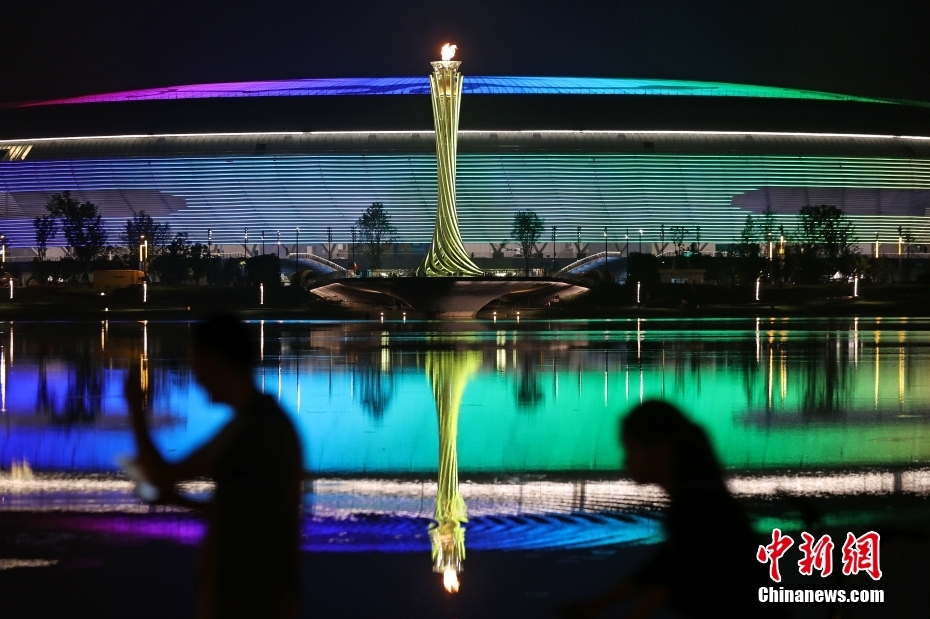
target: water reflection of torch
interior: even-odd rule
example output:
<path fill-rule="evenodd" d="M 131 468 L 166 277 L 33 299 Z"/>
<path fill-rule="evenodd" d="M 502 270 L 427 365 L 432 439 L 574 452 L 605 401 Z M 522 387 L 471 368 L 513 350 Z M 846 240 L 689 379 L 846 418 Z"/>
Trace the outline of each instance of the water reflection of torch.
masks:
<path fill-rule="evenodd" d="M 452 569 L 447 569 L 444 573 L 443 578 L 443 582 L 445 590 L 450 593 L 458 593 L 460 585 L 456 571 Z"/>
<path fill-rule="evenodd" d="M 426 369 L 432 385 L 437 407 L 440 439 L 440 449 L 435 520 L 429 529 L 433 558 L 433 572 L 443 574 L 443 587 L 451 594 L 459 591 L 458 572 L 462 571 L 462 563 L 465 557 L 465 531 L 462 525 L 467 521 L 467 512 L 464 500 L 459 491 L 457 456 L 457 433 L 459 409 L 463 393 L 468 380 L 481 367 L 481 354 L 474 351 L 464 352 L 450 351 L 430 351 L 426 358 Z"/>

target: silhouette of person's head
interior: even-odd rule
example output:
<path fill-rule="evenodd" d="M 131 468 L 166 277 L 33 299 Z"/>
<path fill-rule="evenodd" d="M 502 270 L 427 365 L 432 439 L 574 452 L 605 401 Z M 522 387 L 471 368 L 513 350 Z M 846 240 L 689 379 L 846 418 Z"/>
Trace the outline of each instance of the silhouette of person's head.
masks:
<path fill-rule="evenodd" d="M 255 347 L 245 324 L 228 314 L 219 314 L 206 321 L 196 324 L 192 329 L 190 350 L 191 366 L 197 379 L 204 387 L 213 401 L 229 403 L 232 396 L 245 387 L 254 387 L 252 373 L 255 366 Z"/>
<path fill-rule="evenodd" d="M 630 477 L 638 483 L 655 483 L 671 494 L 692 491 L 708 491 L 725 490 L 721 468 L 705 431 L 672 405 L 664 401 L 650 400 L 637 406 L 621 420 L 620 439 L 626 454 L 625 466 Z"/>

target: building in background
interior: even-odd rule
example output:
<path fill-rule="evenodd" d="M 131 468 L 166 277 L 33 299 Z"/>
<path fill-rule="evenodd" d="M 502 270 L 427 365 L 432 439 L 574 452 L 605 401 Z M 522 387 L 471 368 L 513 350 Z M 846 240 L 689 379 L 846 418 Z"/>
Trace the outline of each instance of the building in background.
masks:
<path fill-rule="evenodd" d="M 897 253 L 899 226 L 909 229 L 918 243 L 930 244 L 930 106 L 922 103 L 718 83 L 592 78 L 477 77 L 465 75 L 458 149 L 458 215 L 466 251 L 478 257 L 491 257 L 495 247 L 509 239 L 514 212 L 529 208 L 545 219 L 547 231 L 537 246 L 539 256 L 553 255 L 551 227 L 556 226 L 555 257 L 572 258 L 586 251 L 672 251 L 671 227 L 686 229 L 685 243 L 711 251 L 737 241 L 747 216 L 772 210 L 778 223 L 793 230 L 796 212 L 804 205 L 835 204 L 852 217 L 864 252 Z M 331 228 L 334 258 L 350 258 L 353 223 L 374 201 L 384 204 L 399 232 L 396 252 L 422 256 L 428 249 L 436 216 L 436 155 L 427 77 L 370 79 L 324 79 L 190 86 L 118 93 L 23 105 L 0 110 L 0 226 L 13 256 L 28 257 L 35 240 L 31 222 L 53 193 L 64 191 L 99 204 L 113 236 L 127 218 L 140 209 L 200 242 L 208 240 L 230 253 L 260 251 L 263 231 L 265 252 L 276 252 L 278 238 L 286 248 L 321 254 Z"/>

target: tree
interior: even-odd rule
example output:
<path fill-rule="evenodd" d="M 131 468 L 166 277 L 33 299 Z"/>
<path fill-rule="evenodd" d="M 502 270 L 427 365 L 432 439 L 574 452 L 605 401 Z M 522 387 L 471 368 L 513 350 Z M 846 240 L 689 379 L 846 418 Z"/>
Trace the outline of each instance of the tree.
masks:
<path fill-rule="evenodd" d="M 842 209 L 831 205 L 814 206 L 808 205 L 800 209 L 798 217 L 798 240 L 802 252 L 807 255 L 804 261 L 805 266 L 814 272 L 806 274 L 809 280 L 813 275 L 818 281 L 822 278 L 824 267 L 829 275 L 839 270 L 844 273 L 849 270 L 851 263 L 850 258 L 855 254 L 855 226 Z"/>
<path fill-rule="evenodd" d="M 35 231 L 36 247 L 37 245 L 40 260 L 45 260 L 47 255 L 48 243 L 55 238 L 59 228 L 57 218 L 49 214 L 41 216 L 36 216 L 33 221 Z"/>
<path fill-rule="evenodd" d="M 676 255 L 681 255 L 683 252 L 684 244 L 684 240 L 688 233 L 688 230 L 683 227 L 677 226 L 669 228 L 673 244 L 676 248 Z"/>
<path fill-rule="evenodd" d="M 901 245 L 902 245 L 908 259 L 907 263 L 903 267 L 902 276 L 905 282 L 910 279 L 911 265 L 910 258 L 912 245 L 917 240 L 910 227 L 898 226 L 897 230 L 899 246 L 899 269 L 902 265 Z"/>
<path fill-rule="evenodd" d="M 142 238 L 148 241 L 148 248 L 153 258 L 163 253 L 173 240 L 169 223 L 158 223 L 142 209 L 127 220 L 123 229 L 120 233 L 120 242 L 128 248 L 130 259 L 134 256 L 138 257 Z"/>
<path fill-rule="evenodd" d="M 771 208 L 771 206 L 766 206 L 765 210 L 763 211 L 761 224 L 759 226 L 759 234 L 761 242 L 768 244 L 769 243 L 774 243 L 776 239 L 777 228 L 778 228 L 774 213 Z"/>
<path fill-rule="evenodd" d="M 514 215 L 511 233 L 512 237 L 521 247 L 525 262 L 525 273 L 529 275 L 529 265 L 530 257 L 545 228 L 545 222 L 533 210 L 521 210 Z"/>
<path fill-rule="evenodd" d="M 916 238 L 910 227 L 898 226 L 897 230 L 899 242 L 904 245 L 904 249 L 909 259 L 910 257 L 911 249 L 911 245 L 915 243 Z"/>
<path fill-rule="evenodd" d="M 373 269 L 381 268 L 381 257 L 384 252 L 386 245 L 396 242 L 396 229 L 390 222 L 390 216 L 385 210 L 383 204 L 377 202 L 369 206 L 356 222 L 365 247 L 365 253 L 373 257 Z"/>
<path fill-rule="evenodd" d="M 169 285 L 178 285 L 191 277 L 190 258 L 190 252 L 191 246 L 189 242 L 187 233 L 178 233 L 151 262 L 151 270 L 158 274 L 160 280 Z"/>
<path fill-rule="evenodd" d="M 850 253 L 855 241 L 855 227 L 851 220 L 847 217 L 842 209 L 830 205 L 808 206 L 800 208 L 798 219 L 798 231 L 799 241 L 804 245 L 810 247 L 823 257 L 834 259 Z"/>
<path fill-rule="evenodd" d="M 53 194 L 46 205 L 46 209 L 51 216 L 59 219 L 66 239 L 81 267 L 86 282 L 90 265 L 106 248 L 108 235 L 97 205 L 88 201 L 80 202 L 67 192 Z"/>
<path fill-rule="evenodd" d="M 757 256 L 759 252 L 759 245 L 760 233 L 759 228 L 751 215 L 747 215 L 743 228 L 740 233 L 739 242 L 739 253 L 741 257 L 752 256 Z"/>

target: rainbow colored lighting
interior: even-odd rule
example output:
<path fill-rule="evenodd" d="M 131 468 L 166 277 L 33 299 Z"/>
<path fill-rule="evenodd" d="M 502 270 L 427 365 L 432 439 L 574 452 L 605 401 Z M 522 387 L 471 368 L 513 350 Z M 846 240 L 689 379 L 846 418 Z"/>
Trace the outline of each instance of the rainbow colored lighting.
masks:
<path fill-rule="evenodd" d="M 863 97 L 832 93 L 784 88 L 711 82 L 625 78 L 495 76 L 467 76 L 462 94 L 614 95 L 744 97 L 846 101 L 904 104 L 926 106 L 921 102 Z M 219 83 L 164 87 L 90 95 L 34 103 L 28 105 L 40 105 L 217 98 L 359 95 L 429 95 L 428 77 L 408 77 L 362 78 L 328 78 Z"/>
<path fill-rule="evenodd" d="M 624 229 L 643 230 L 643 243 L 659 242 L 662 227 L 682 226 L 694 232 L 699 226 L 703 243 L 735 243 L 748 214 L 759 214 L 761 204 L 770 204 L 786 229 L 794 229 L 796 211 L 805 204 L 835 203 L 849 214 L 863 239 L 896 239 L 898 226 L 909 227 L 920 240 L 930 237 L 930 223 L 921 204 L 930 186 L 930 160 L 881 157 L 530 152 L 498 153 L 465 152 L 458 156 L 458 209 L 462 239 L 467 243 L 498 242 L 509 235 L 514 212 L 529 207 L 561 231 L 582 227 L 583 241 L 598 241 L 605 225 L 619 240 Z M 33 217 L 40 214 L 51 193 L 66 191 L 99 204 L 114 236 L 131 214 L 127 206 L 150 213 L 204 243 L 209 227 L 214 243 L 241 243 L 243 229 L 292 231 L 299 226 L 306 243 L 321 243 L 329 226 L 337 242 L 348 242 L 351 226 L 371 202 L 382 202 L 389 211 L 401 243 L 429 243 L 435 225 L 436 163 L 434 154 L 421 152 L 362 152 L 250 156 L 149 156 L 113 158 L 40 159 L 0 163 L 0 210 L 9 244 L 17 248 L 34 246 Z"/>

